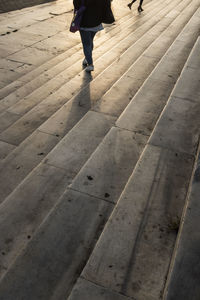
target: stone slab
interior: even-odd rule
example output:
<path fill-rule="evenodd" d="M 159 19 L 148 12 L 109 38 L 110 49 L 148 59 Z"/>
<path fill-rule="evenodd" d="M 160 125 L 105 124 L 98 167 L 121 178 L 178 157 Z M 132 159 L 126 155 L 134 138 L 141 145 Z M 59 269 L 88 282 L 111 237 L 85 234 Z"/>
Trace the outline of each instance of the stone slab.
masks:
<path fill-rule="evenodd" d="M 132 98 L 140 88 L 143 83 L 147 77 L 151 72 L 158 62 L 157 58 L 146 57 L 142 55 L 129 69 L 112 87 L 97 103 L 94 107 L 93 110 L 100 112 L 109 114 L 118 117 L 123 111 L 128 104 Z"/>
<path fill-rule="evenodd" d="M 72 291 L 72 292 L 68 298 L 68 300 L 86 300 L 90 299 L 101 300 L 131 300 L 131 298 L 125 296 L 112 291 L 103 287 L 97 285 L 84 279 L 80 278 L 77 282 Z"/>
<path fill-rule="evenodd" d="M 180 99 L 172 96 L 164 110 L 150 139 L 149 143 L 163 147 L 166 147 L 173 150 L 186 153 L 195 155 L 197 150 L 199 135 L 200 120 L 199 118 L 200 110 L 199 103 Z"/>
<path fill-rule="evenodd" d="M 15 87 L 14 83 L 6 88 L 1 92 L 2 96 L 6 96 L 1 102 L 5 104 L 6 107 L 12 107 L 9 109 L 13 111 L 18 111 L 18 113 L 26 112 L 26 107 L 30 108 L 34 106 L 34 103 L 38 103 L 40 100 L 40 96 L 43 100 L 46 97 L 66 81 L 67 77 L 63 75 L 68 72 L 62 72 L 65 68 L 67 69 L 70 65 L 78 59 L 80 59 L 80 55 L 72 55 L 75 50 L 72 47 L 73 51 L 66 51 L 66 55 L 71 55 L 71 60 L 62 55 L 61 58 L 53 59 L 49 62 L 43 64 L 43 66 L 39 67 L 31 72 L 26 76 L 20 77 Z M 68 73 L 68 78 L 70 78 L 77 73 L 73 72 Z M 25 101 L 28 99 L 32 99 L 32 101 Z M 21 105 L 24 109 L 20 110 Z M 63 59 L 62 63 L 59 59 Z M 17 85 L 19 87 L 16 91 Z M 19 102 L 20 104 L 14 105 Z M 57 65 L 53 65 L 57 63 Z M 11 91 L 11 93 L 8 92 Z"/>
<path fill-rule="evenodd" d="M 123 294 L 138 300 L 159 299 L 161 293 L 164 285 L 169 266 L 178 228 L 178 224 L 185 202 L 194 160 L 191 156 L 184 154 L 177 154 L 172 151 L 148 145 L 145 149 L 118 202 L 86 266 L 83 271 L 82 276 L 86 279 L 104 287 Z"/>
<path fill-rule="evenodd" d="M 192 68 L 199 69 L 200 65 L 199 60 L 199 56 L 200 42 L 200 38 L 197 38 L 197 40 L 194 47 L 193 46 L 192 53 L 189 58 L 187 62 L 187 66 Z"/>
<path fill-rule="evenodd" d="M 190 19 L 189 23 L 190 25 L 187 30 L 183 30 L 183 31 L 179 37 L 178 38 L 179 42 L 180 41 L 186 42 L 187 41 L 189 36 L 193 33 L 193 31 L 195 32 L 196 31 L 198 26 L 199 26 L 199 21 L 200 13 L 199 4 L 197 1 L 197 8 L 195 13 L 193 17 L 193 18 Z"/>
<path fill-rule="evenodd" d="M 199 102 L 200 96 L 200 79 L 199 81 L 200 76 L 199 67 L 200 69 L 199 57 L 200 43 L 200 39 L 197 39 L 197 41 L 194 46 L 187 61 L 184 69 L 179 80 L 173 93 L 173 96 L 181 98 Z"/>
<path fill-rule="evenodd" d="M 126 108 L 117 121 L 116 124 L 118 127 L 122 128 L 141 133 L 146 135 L 150 135 L 167 101 L 173 87 L 173 83 L 160 80 L 151 79 L 151 75 L 145 83 L 134 97 L 130 103 Z"/>
<path fill-rule="evenodd" d="M 36 132 L 35 134 L 28 139 L 22 144 L 17 148 L 5 159 L 0 168 L 0 183 L 1 187 L 0 194 L 0 202 L 2 202 L 5 198 L 27 175 L 44 157 L 48 153 L 48 149 L 52 149 L 58 142 L 59 138 L 55 136 L 40 132 Z"/>
<path fill-rule="evenodd" d="M 9 54 L 11 55 L 7 56 L 10 60 L 27 63 L 27 64 L 31 64 L 36 66 L 41 64 L 45 62 L 49 59 L 53 57 L 53 54 L 48 51 L 49 50 L 44 51 L 38 50 L 35 48 L 28 47 L 14 54 Z"/>
<path fill-rule="evenodd" d="M 27 299 L 33 300 L 38 299 L 48 299 L 55 300 L 67 298 L 76 279 L 80 273 L 107 219 L 112 210 L 112 205 L 108 203 L 86 195 L 72 191 L 67 191 L 61 198 L 54 209 L 47 218 L 33 237 L 26 249 L 17 259 L 13 266 L 0 283 L 0 297 L 2 300 Z"/>
<path fill-rule="evenodd" d="M 71 186 L 72 189 L 86 193 L 115 203 L 120 195 L 142 151 L 147 140 L 147 137 L 117 128 L 112 128 L 105 138 L 91 157 L 81 170 L 74 181 Z"/>
<path fill-rule="evenodd" d="M 199 258 L 200 248 L 200 237 L 198 229 L 199 228 L 200 206 L 199 200 L 200 190 L 200 157 L 198 157 L 197 164 L 195 170 L 194 176 L 192 182 L 190 194 L 186 205 L 182 220 L 181 229 L 177 243 L 177 246 L 175 250 L 171 268 L 169 274 L 169 280 L 166 291 L 164 299 L 168 300 L 183 299 L 183 300 L 190 299 L 198 299 L 200 294 L 199 277 L 200 279 L 200 262 Z"/>
<path fill-rule="evenodd" d="M 178 98 L 191 100 L 199 103 L 200 99 L 200 69 L 195 69 L 188 67 L 186 67 L 184 71 L 184 73 L 182 73 L 181 77 L 178 83 L 177 83 L 175 91 L 173 92 L 173 96 Z M 200 46 L 199 49 L 200 51 Z"/>
<path fill-rule="evenodd" d="M 9 195 L 0 207 L 1 238 L 1 249 L 6 255 L 1 255 L 0 260 L 0 276 L 3 276 L 6 271 L 13 262 L 20 251 L 28 242 L 36 229 L 46 216 L 50 210 L 55 204 L 57 200 L 64 192 L 67 186 L 67 182 L 69 182 L 69 177 L 65 170 L 42 164 L 39 168 L 35 169 L 25 180 L 23 184 L 18 186 L 13 193 Z M 28 205 L 26 204 L 28 199 Z"/>
<path fill-rule="evenodd" d="M 61 141 L 54 150 L 55 151 L 51 152 L 45 160 L 45 163 L 68 170 L 76 174 L 80 169 L 83 164 L 90 156 L 105 136 L 112 126 L 115 120 L 113 117 L 100 114 L 93 112 L 88 112 L 80 121 Z"/>
<path fill-rule="evenodd" d="M 2 141 L 0 141 L 0 160 L 4 159 L 8 154 L 10 152 L 15 149 L 15 146 L 4 142 Z"/>
<path fill-rule="evenodd" d="M 156 72 L 155 72 L 150 76 L 154 79 L 158 79 L 159 80 L 162 78 L 163 81 L 170 81 L 175 84 L 177 78 L 177 74 L 180 74 L 187 58 L 191 50 L 191 47 L 187 47 L 187 46 L 184 42 L 176 40 L 172 45 L 165 56 L 163 57 L 162 62 L 157 67 Z M 194 39 L 192 36 L 190 39 L 190 44 L 192 47 L 192 42 L 194 43 L 196 37 L 194 32 Z"/>
<path fill-rule="evenodd" d="M 67 32 L 61 32 L 36 44 L 34 47 L 40 50 L 46 51 L 45 50 L 47 49 L 51 52 L 55 54 L 55 53 L 57 54 L 61 53 L 66 50 L 68 49 L 68 37 L 66 33 Z"/>
<path fill-rule="evenodd" d="M 1 114 L 0 115 L 0 132 L 4 131 L 7 128 L 18 119 L 19 119 L 20 116 L 17 114 L 11 112 L 5 111 Z"/>
<path fill-rule="evenodd" d="M 80 121 L 81 118 L 87 113 L 87 109 L 78 105 L 72 101 L 69 101 L 68 103 L 64 105 L 54 114 L 46 121 L 39 127 L 39 130 L 43 132 L 61 137 L 64 137 L 67 132 Z M 95 125 L 91 124 L 92 128 Z"/>
<path fill-rule="evenodd" d="M 14 82 L 10 84 L 5 86 L 5 83 L 4 86 L 0 91 L 0 99 L 1 99 L 0 103 L 2 103 L 3 100 L 2 99 L 7 96 L 10 92 L 12 89 L 12 91 L 16 91 L 20 86 L 21 88 L 22 82 L 18 81 L 14 81 Z M 0 112 L 3 112 L 3 110 L 0 106 Z M 5 105 L 4 103 L 4 107 L 8 107 Z"/>

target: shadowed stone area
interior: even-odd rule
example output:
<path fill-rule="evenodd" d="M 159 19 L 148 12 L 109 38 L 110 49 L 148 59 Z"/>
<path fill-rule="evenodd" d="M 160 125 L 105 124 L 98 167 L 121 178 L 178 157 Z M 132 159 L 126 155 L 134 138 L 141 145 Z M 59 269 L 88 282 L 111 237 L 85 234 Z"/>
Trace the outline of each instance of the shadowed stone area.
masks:
<path fill-rule="evenodd" d="M 1 0 L 0 3 L 0 13 L 16 10 L 31 6 L 37 5 L 53 1 L 54 0 Z"/>

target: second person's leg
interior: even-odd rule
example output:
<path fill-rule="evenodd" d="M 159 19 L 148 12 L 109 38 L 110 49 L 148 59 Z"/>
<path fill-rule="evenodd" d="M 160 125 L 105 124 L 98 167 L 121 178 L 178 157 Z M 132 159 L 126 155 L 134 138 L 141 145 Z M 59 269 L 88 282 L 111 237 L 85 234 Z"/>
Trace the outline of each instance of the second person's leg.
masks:
<path fill-rule="evenodd" d="M 138 8 L 138 12 L 139 12 L 143 11 L 142 4 L 143 4 L 143 0 L 140 0 L 140 2 Z"/>
<path fill-rule="evenodd" d="M 133 4 L 136 0 L 134 0 L 130 2 L 127 6 L 131 9 L 131 8 Z"/>

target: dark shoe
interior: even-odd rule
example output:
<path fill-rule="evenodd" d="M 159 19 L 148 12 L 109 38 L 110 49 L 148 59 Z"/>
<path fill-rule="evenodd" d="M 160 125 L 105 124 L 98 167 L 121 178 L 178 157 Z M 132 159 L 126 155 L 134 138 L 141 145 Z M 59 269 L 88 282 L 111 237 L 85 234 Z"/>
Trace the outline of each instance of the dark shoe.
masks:
<path fill-rule="evenodd" d="M 142 7 L 140 6 L 139 5 L 138 10 L 139 13 L 143 11 Z"/>
<path fill-rule="evenodd" d="M 128 6 L 131 11 L 131 6 L 132 6 L 130 2 L 127 6 Z"/>
<path fill-rule="evenodd" d="M 85 69 L 86 72 L 89 72 L 94 71 L 94 66 L 92 65 L 88 65 Z"/>
<path fill-rule="evenodd" d="M 87 66 L 88 64 L 86 59 L 85 57 L 82 63 L 83 66 Z"/>

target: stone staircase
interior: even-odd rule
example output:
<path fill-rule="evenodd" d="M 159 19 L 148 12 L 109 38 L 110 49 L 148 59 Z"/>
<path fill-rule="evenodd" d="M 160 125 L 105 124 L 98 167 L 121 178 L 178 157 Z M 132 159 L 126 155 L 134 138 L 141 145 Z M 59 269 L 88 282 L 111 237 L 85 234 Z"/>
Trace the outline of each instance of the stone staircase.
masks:
<path fill-rule="evenodd" d="M 188 232 L 183 219 L 187 213 L 187 201 L 195 167 L 199 140 L 199 100 L 200 94 L 199 73 L 200 0 L 150 0 L 145 2 L 143 14 L 128 10 L 126 1 L 112 1 L 117 22 L 96 36 L 94 53 L 95 71 L 90 75 L 85 73 L 81 65 L 83 54 L 78 34 L 71 34 L 65 30 L 71 19 L 72 3 L 62 1 L 3 15 L 0 24 L 2 38 L 1 67 L 5 71 L 0 81 L 0 187 L 0 300 L 34 300 L 38 299 L 49 300 L 67 299 L 94 300 L 103 299 L 116 300 L 135 299 L 139 300 L 176 299 L 190 299 L 190 293 L 177 297 L 181 284 L 172 285 L 174 276 L 179 280 L 179 256 L 184 256 L 182 242 L 186 228 L 186 240 Z M 12 64 L 13 71 L 4 69 L 6 63 Z M 198 282 L 194 280 L 191 284 L 198 290 Z M 191 299 L 200 300 L 197 291 Z M 187 277 L 183 269 L 182 273 L 187 283 Z M 195 248 L 191 245 L 190 257 Z M 181 219 L 181 229 L 176 239 Z M 65 38 L 67 43 L 58 43 Z M 16 40 L 13 49 L 9 47 Z M 193 263 L 199 264 L 199 259 Z"/>

